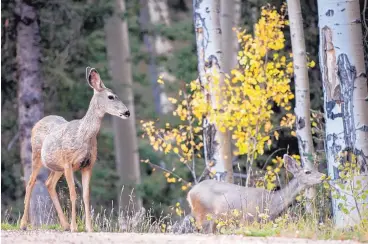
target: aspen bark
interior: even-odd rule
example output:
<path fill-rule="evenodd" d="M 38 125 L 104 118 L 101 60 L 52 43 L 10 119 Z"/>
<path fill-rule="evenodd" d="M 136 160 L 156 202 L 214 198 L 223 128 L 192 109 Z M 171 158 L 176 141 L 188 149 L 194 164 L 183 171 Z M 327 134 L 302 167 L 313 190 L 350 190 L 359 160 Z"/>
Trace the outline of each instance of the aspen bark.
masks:
<path fill-rule="evenodd" d="M 151 80 L 153 98 L 155 107 L 155 111 L 157 114 L 161 114 L 161 100 L 160 96 L 161 92 L 161 87 L 159 83 L 157 83 L 158 73 L 157 66 L 156 62 L 157 62 L 155 53 L 154 48 L 154 44 L 152 39 L 148 33 L 150 20 L 149 19 L 149 13 L 147 4 L 147 0 L 140 0 L 140 15 L 139 17 L 140 25 L 143 35 L 143 41 L 147 52 L 149 56 L 148 70 L 149 76 L 150 82 Z"/>
<path fill-rule="evenodd" d="M 240 20 L 241 16 L 241 0 L 221 0 L 221 25 L 222 35 L 221 46 L 223 54 L 223 70 L 226 74 L 230 74 L 232 69 L 236 68 L 237 64 L 237 56 L 239 49 L 239 45 L 235 28 L 239 27 Z M 224 161 L 230 164 L 225 164 L 225 169 L 227 173 L 225 177 L 225 181 L 230 183 L 234 182 L 233 170 L 233 166 L 231 161 Z M 224 153 L 228 155 L 232 155 L 231 146 L 231 135 L 230 131 L 226 131 L 223 136 L 224 138 L 230 146 L 226 148 L 230 151 Z"/>
<path fill-rule="evenodd" d="M 222 31 L 220 24 L 220 0 L 196 0 L 193 1 L 194 17 L 194 23 L 196 35 L 197 50 L 199 79 L 203 87 L 207 87 L 203 91 L 207 98 L 207 102 L 211 104 L 212 109 L 221 110 L 221 96 L 219 89 L 224 84 L 223 63 L 223 54 L 221 49 Z M 204 118 L 203 125 L 204 131 L 205 161 L 208 169 L 216 172 L 216 179 L 223 181 L 228 173 L 224 165 L 231 165 L 231 156 L 230 141 L 227 140 L 228 132 L 221 132 L 216 125 L 208 120 L 208 118 Z"/>
<path fill-rule="evenodd" d="M 362 187 L 366 191 L 368 182 L 368 104 L 363 100 L 368 96 L 367 85 L 367 76 L 365 72 L 363 52 L 362 31 L 358 0 L 351 1 L 333 0 L 319 0 L 318 4 L 320 36 L 320 64 L 322 76 L 324 95 L 324 102 L 326 129 L 325 147 L 328 164 L 328 174 L 335 183 L 347 184 L 340 177 L 340 170 L 339 166 L 352 159 L 349 155 L 354 154 L 357 160 L 353 162 L 359 171 L 359 175 L 355 177 L 353 181 L 356 185 L 359 180 Z M 338 189 L 341 198 L 333 198 L 333 210 L 334 220 L 337 227 L 345 227 L 357 224 L 361 221 L 361 211 L 367 208 L 368 198 L 358 200 L 348 192 Z M 350 212 L 344 214 L 343 204 Z M 343 201 L 345 197 L 347 201 Z"/>
<path fill-rule="evenodd" d="M 314 150 L 311 128 L 310 115 L 310 95 L 308 71 L 305 41 L 303 26 L 302 12 L 299 0 L 290 0 L 287 2 L 288 8 L 288 12 L 290 24 L 290 30 L 292 46 L 293 59 L 295 90 L 295 110 L 294 110 L 296 117 L 296 131 L 299 151 L 303 168 L 310 169 L 310 170 L 314 168 L 313 162 Z M 316 189 L 312 187 L 307 189 L 305 195 L 307 199 L 306 210 L 308 213 L 312 213 L 313 207 L 313 200 L 316 196 Z"/>
<path fill-rule="evenodd" d="M 149 28 L 156 26 L 154 25 L 162 24 L 166 26 L 170 26 L 169 9 L 168 10 L 167 0 L 141 0 L 141 23 L 143 28 L 148 30 L 152 33 L 146 33 L 144 36 L 144 41 L 150 56 L 150 74 L 154 91 L 154 96 L 156 107 L 156 111 L 160 114 L 166 114 L 173 110 L 173 105 L 168 99 L 164 85 L 157 83 L 158 77 L 162 76 L 165 81 L 174 82 L 176 78 L 171 74 L 162 66 L 157 63 L 156 56 L 169 56 L 173 49 L 171 42 L 167 39 L 155 33 L 154 30 Z"/>
<path fill-rule="evenodd" d="M 27 1 L 17 0 L 16 3 L 15 13 L 19 18 L 17 25 L 17 44 L 16 48 L 17 52 L 18 90 L 18 111 L 20 150 L 20 157 L 24 172 L 24 181 L 26 186 L 29 180 L 30 175 L 32 171 L 32 158 L 31 135 L 31 131 L 33 127 L 43 116 L 44 105 L 42 96 L 43 80 L 41 74 L 41 58 L 39 16 L 37 12 L 36 6 L 30 5 Z M 37 226 L 44 224 L 48 224 L 50 209 L 53 205 L 49 197 L 48 191 L 44 184 L 48 176 L 49 172 L 46 168 L 42 168 L 39 174 L 31 196 L 30 207 L 30 221 L 32 225 Z"/>
<path fill-rule="evenodd" d="M 129 209 L 132 209 L 132 203 L 135 210 L 139 210 L 142 205 L 141 199 L 136 193 L 136 187 L 140 182 L 140 166 L 135 121 L 134 97 L 132 88 L 133 82 L 131 56 L 129 42 L 128 24 L 126 20 L 121 18 L 121 14 L 125 12 L 125 0 L 116 0 L 116 5 L 115 12 L 111 18 L 105 24 L 107 48 L 114 90 L 126 105 L 130 111 L 131 116 L 126 121 L 113 116 L 114 140 L 116 163 L 118 173 L 120 177 L 120 186 L 125 188 L 122 194 L 122 206 L 129 206 Z M 120 190 L 118 195 L 120 198 Z"/>
<path fill-rule="evenodd" d="M 225 73 L 229 73 L 232 69 L 236 68 L 237 63 L 237 56 L 239 49 L 239 44 L 236 33 L 235 28 L 238 28 L 241 20 L 241 0 L 221 0 L 221 18 L 222 40 L 223 61 L 224 69 L 223 67 Z"/>

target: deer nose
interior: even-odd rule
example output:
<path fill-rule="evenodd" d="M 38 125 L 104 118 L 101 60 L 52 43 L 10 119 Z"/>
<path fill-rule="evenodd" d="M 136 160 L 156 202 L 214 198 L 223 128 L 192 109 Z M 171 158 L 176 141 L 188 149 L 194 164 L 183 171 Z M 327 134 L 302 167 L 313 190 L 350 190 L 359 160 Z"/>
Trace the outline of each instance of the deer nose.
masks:
<path fill-rule="evenodd" d="M 130 111 L 128 109 L 125 113 L 124 111 L 124 116 L 127 117 L 131 116 L 130 115 Z"/>

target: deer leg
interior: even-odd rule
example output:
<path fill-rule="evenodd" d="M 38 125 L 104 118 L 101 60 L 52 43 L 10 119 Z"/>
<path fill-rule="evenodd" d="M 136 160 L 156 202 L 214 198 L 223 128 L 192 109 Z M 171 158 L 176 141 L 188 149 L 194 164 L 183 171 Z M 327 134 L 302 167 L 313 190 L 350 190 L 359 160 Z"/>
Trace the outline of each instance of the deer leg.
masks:
<path fill-rule="evenodd" d="M 67 165 L 64 172 L 65 176 L 68 186 L 70 194 L 70 199 L 72 207 L 72 218 L 70 226 L 72 232 L 76 232 L 77 231 L 76 218 L 76 199 L 77 197 L 75 188 L 75 184 L 73 174 L 73 170 L 71 166 L 69 165 Z"/>
<path fill-rule="evenodd" d="M 93 231 L 90 213 L 90 181 L 92 172 L 92 168 L 86 168 L 80 173 L 82 173 L 82 177 L 83 195 L 83 199 L 85 207 L 85 217 L 86 229 L 88 232 L 92 232 Z"/>
<path fill-rule="evenodd" d="M 54 205 L 56 210 L 61 224 L 64 230 L 69 230 L 70 228 L 69 224 L 62 210 L 58 197 L 56 190 L 56 186 L 58 181 L 63 174 L 63 172 L 51 172 L 45 184 L 47 188 Z"/>
<path fill-rule="evenodd" d="M 23 216 L 21 220 L 20 228 L 23 230 L 26 230 L 29 216 L 30 199 L 31 197 L 32 191 L 37 179 L 37 177 L 42 166 L 41 161 L 39 155 L 32 154 L 32 172 L 26 188 L 26 191 L 24 203 L 24 212 Z"/>

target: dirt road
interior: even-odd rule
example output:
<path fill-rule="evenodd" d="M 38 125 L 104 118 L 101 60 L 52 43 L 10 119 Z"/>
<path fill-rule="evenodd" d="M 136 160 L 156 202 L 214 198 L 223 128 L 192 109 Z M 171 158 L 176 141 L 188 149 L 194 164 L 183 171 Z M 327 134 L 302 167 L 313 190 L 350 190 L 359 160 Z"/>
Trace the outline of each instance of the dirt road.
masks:
<path fill-rule="evenodd" d="M 102 243 L 106 244 L 110 243 L 131 244 L 174 244 L 178 243 L 189 244 L 197 244 L 201 243 L 212 244 L 235 244 L 240 243 L 263 244 L 267 243 L 271 244 L 278 243 L 293 243 L 297 244 L 312 243 L 331 244 L 340 243 L 347 244 L 360 243 L 355 241 L 318 241 L 303 239 L 284 238 L 270 237 L 266 238 L 258 237 L 247 237 L 231 235 L 210 235 L 188 234 L 184 235 L 164 234 L 149 234 L 127 233 L 74 233 L 54 231 L 1 231 L 1 243 L 6 244 L 14 244 L 33 243 L 31 244 L 46 243 L 54 244 L 63 243 L 90 243 Z"/>

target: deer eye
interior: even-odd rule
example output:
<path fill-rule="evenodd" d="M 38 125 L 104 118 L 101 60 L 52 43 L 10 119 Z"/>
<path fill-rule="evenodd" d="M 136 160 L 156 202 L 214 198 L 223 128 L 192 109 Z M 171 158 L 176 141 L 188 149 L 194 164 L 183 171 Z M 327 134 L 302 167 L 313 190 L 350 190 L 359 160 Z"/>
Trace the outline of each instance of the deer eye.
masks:
<path fill-rule="evenodd" d="M 305 171 L 305 174 L 311 174 L 311 171 Z"/>
<path fill-rule="evenodd" d="M 113 95 L 109 95 L 108 98 L 110 100 L 114 100 L 114 96 Z"/>

